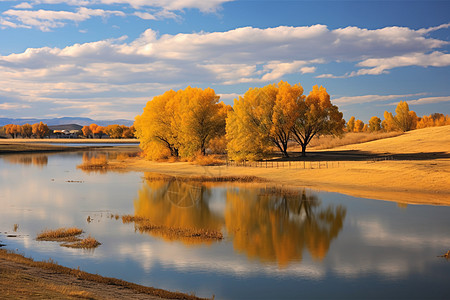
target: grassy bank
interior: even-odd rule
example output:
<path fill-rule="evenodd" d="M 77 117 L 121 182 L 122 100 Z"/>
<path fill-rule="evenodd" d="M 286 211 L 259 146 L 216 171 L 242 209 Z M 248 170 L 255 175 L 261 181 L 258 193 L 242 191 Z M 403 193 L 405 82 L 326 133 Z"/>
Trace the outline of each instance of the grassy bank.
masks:
<path fill-rule="evenodd" d="M 50 261 L 45 262 L 35 261 L 18 254 L 5 250 L 0 250 L 0 294 L 2 299 L 200 299 L 194 296 L 176 292 L 172 292 L 136 284 L 117 279 L 105 277 L 61 266 L 54 262 Z"/>
<path fill-rule="evenodd" d="M 259 167 L 219 166 L 199 166 L 184 162 L 171 163 L 165 162 L 152 162 L 138 158 L 134 158 L 124 162 L 117 162 L 129 170 L 143 171 L 181 176 L 205 176 L 214 177 L 233 176 L 237 177 L 254 176 L 281 186 L 298 186 L 346 194 L 359 197 L 392 201 L 411 204 L 450 205 L 450 126 L 443 126 L 416 130 L 402 135 L 354 145 L 349 145 L 329 151 L 318 151 L 308 157 L 308 162 L 304 164 L 297 162 L 289 167 L 289 163 L 271 165 L 267 169 L 263 163 Z M 311 164 L 310 159 L 316 162 Z M 390 158 L 385 160 L 378 158 Z"/>

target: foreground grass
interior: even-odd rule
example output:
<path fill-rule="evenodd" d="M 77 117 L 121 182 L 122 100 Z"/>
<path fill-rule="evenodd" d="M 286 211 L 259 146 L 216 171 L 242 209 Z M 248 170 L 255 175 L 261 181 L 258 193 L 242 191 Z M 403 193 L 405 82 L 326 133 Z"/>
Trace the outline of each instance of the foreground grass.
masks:
<path fill-rule="evenodd" d="M 5 299 L 122 299 L 201 299 L 197 297 L 177 292 L 172 292 L 136 284 L 113 278 L 105 277 L 95 274 L 91 274 L 80 270 L 64 267 L 52 261 L 35 261 L 31 259 L 10 251 L 0 249 L 0 298 Z"/>

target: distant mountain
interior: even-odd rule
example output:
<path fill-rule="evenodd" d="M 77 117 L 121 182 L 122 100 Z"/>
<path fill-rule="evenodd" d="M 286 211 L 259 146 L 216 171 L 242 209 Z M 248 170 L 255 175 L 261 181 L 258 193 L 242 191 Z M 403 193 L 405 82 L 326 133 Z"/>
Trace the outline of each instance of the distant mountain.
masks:
<path fill-rule="evenodd" d="M 49 126 L 57 125 L 72 124 L 77 124 L 82 126 L 89 125 L 94 123 L 100 126 L 105 126 L 113 124 L 117 124 L 122 125 L 129 126 L 133 125 L 133 121 L 124 119 L 108 120 L 94 120 L 89 118 L 75 117 L 60 117 L 62 118 L 44 119 L 39 119 L 35 118 L 25 119 L 0 118 L 0 127 L 5 125 L 10 124 L 22 125 L 27 123 L 32 124 L 41 122 L 41 121 Z"/>

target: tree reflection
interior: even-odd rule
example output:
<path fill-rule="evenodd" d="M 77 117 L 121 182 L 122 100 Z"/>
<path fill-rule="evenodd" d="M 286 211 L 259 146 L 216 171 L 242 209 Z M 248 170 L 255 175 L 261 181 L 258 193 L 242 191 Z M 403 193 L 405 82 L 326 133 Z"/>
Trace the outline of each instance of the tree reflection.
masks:
<path fill-rule="evenodd" d="M 225 215 L 225 222 L 228 233 L 232 236 L 235 249 L 245 253 L 251 258 L 256 258 L 263 261 L 276 262 L 282 267 L 287 266 L 291 260 L 302 261 L 303 249 L 307 248 L 313 258 L 321 260 L 326 256 L 331 242 L 338 234 L 342 228 L 346 212 L 343 206 L 322 208 L 316 195 L 307 195 L 306 191 L 267 189 L 236 189 L 228 191 Z"/>
<path fill-rule="evenodd" d="M 136 216 L 149 219 L 152 223 L 170 228 L 190 229 L 199 230 L 209 230 L 220 231 L 223 225 L 223 218 L 219 215 L 212 212 L 209 207 L 208 202 L 211 194 L 211 190 L 198 183 L 185 182 L 174 179 L 170 180 L 160 179 L 155 180 L 147 180 L 147 182 L 138 193 L 138 198 L 134 203 Z M 212 240 L 193 239 L 179 238 L 187 244 L 206 242 L 210 243 Z M 164 235 L 164 232 L 149 232 L 152 234 L 158 234 L 166 240 L 172 240 L 178 237 L 171 235 Z"/>
<path fill-rule="evenodd" d="M 169 227 L 219 231 L 223 228 L 227 229 L 228 237 L 232 240 L 235 250 L 245 253 L 248 257 L 266 262 L 275 262 L 281 267 L 286 267 L 291 261 L 301 261 L 305 247 L 313 259 L 321 260 L 325 257 L 329 250 L 331 242 L 336 238 L 342 229 L 346 213 L 345 207 L 328 205 L 324 207 L 316 195 L 309 193 L 305 190 L 291 190 L 271 188 L 244 187 L 231 187 L 227 189 L 223 214 L 211 210 L 209 205 L 213 186 L 182 180 L 153 177 L 147 181 L 139 192 L 134 204 L 136 216 L 149 219 L 153 223 Z M 188 240 L 158 233 L 148 232 L 152 234 L 170 240 L 178 239 L 188 244 L 212 241 Z"/>
<path fill-rule="evenodd" d="M 48 163 L 48 157 L 47 155 L 39 154 L 21 154 L 19 155 L 7 155 L 3 156 L 3 160 L 11 164 L 15 164 L 32 165 L 40 167 L 45 167 Z"/>

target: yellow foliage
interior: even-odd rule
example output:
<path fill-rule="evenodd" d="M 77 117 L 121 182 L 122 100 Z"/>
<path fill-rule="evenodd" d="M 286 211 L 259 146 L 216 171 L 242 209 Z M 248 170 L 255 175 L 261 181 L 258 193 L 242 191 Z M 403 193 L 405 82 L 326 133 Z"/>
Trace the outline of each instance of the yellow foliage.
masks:
<path fill-rule="evenodd" d="M 218 103 L 219 97 L 215 94 L 214 90 L 209 88 L 205 89 L 187 87 L 185 90 L 180 90 L 176 92 L 172 90 L 166 92 L 162 95 L 157 96 L 147 103 L 142 115 L 136 117 L 134 126 L 136 129 L 136 135 L 140 141 L 140 146 L 148 159 L 158 159 L 171 156 L 176 157 L 193 157 L 198 151 L 205 155 L 208 144 L 213 138 L 224 135 L 225 129 L 225 120 L 226 114 L 230 107 L 222 103 Z"/>

